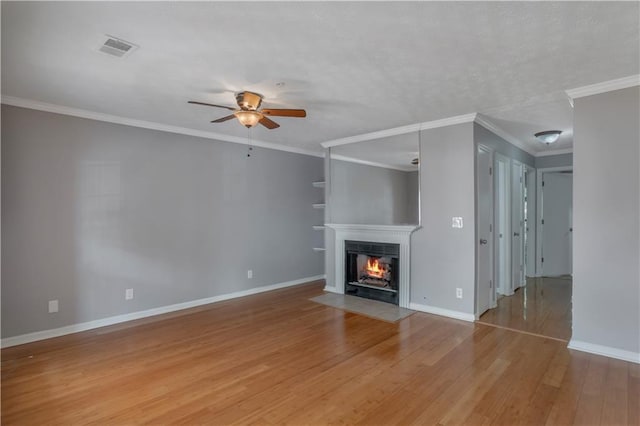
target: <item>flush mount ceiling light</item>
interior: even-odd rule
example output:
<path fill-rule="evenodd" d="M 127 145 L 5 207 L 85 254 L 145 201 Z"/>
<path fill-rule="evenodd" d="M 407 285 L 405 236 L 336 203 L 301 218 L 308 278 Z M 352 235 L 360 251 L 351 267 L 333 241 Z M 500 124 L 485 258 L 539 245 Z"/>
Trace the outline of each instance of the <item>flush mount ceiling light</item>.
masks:
<path fill-rule="evenodd" d="M 556 130 L 548 130 L 550 131 L 545 131 L 539 132 L 534 135 L 539 141 L 548 145 L 553 143 L 557 141 L 562 131 Z"/>

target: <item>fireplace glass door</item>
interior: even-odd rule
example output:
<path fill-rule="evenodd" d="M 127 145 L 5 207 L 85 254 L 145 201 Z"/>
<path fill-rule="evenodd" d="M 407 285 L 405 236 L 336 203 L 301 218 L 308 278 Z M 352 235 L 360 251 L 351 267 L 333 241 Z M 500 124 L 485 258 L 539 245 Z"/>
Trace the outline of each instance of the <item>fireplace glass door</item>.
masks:
<path fill-rule="evenodd" d="M 345 241 L 346 260 L 345 293 L 395 304 L 398 304 L 398 278 L 399 244 Z"/>

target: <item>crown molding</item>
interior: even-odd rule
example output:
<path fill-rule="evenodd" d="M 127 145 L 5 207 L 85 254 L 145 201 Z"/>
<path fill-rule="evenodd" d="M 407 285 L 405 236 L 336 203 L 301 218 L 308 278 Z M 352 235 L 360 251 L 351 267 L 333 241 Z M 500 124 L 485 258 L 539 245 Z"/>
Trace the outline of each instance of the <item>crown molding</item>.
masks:
<path fill-rule="evenodd" d="M 478 114 L 475 120 L 475 122 L 483 127 L 488 130 L 494 133 L 520 149 L 533 156 L 536 156 L 536 151 L 531 148 L 517 138 L 505 131 L 499 127 L 482 115 Z"/>
<path fill-rule="evenodd" d="M 611 80 L 577 88 L 566 90 L 567 96 L 572 100 L 579 98 L 627 88 L 640 85 L 640 74 L 639 74 Z"/>
<path fill-rule="evenodd" d="M 347 156 L 341 155 L 331 154 L 331 160 L 338 160 L 370 166 L 383 168 L 407 172 L 417 171 L 419 169 L 415 168 L 405 167 L 407 168 L 380 163 L 364 160 Z"/>
<path fill-rule="evenodd" d="M 476 118 L 476 113 L 461 115 L 437 120 L 403 126 L 374 132 L 358 135 L 332 140 L 321 143 L 324 148 L 328 148 L 337 146 L 389 137 L 423 130 L 449 126 L 464 123 L 473 122 Z"/>
<path fill-rule="evenodd" d="M 572 154 L 573 152 L 573 148 L 567 148 L 563 149 L 557 149 L 537 152 L 534 157 L 539 157 L 550 156 L 566 154 Z"/>
<path fill-rule="evenodd" d="M 188 128 L 129 118 L 91 111 L 31 100 L 12 96 L 2 95 L 1 100 L 2 104 L 71 116 L 134 127 L 190 136 L 225 142 L 248 145 L 247 138 L 238 137 L 214 132 L 202 131 Z M 325 152 L 318 152 L 264 141 L 252 139 L 251 145 L 264 148 L 323 158 Z"/>

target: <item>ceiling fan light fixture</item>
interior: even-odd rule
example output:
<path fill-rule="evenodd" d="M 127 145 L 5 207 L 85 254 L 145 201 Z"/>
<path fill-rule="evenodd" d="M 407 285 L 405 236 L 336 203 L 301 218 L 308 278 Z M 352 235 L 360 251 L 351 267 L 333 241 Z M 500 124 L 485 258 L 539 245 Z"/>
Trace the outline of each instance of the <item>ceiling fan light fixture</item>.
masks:
<path fill-rule="evenodd" d="M 248 128 L 253 127 L 258 124 L 263 117 L 263 114 L 259 112 L 250 110 L 242 110 L 234 112 L 234 114 L 241 124 Z"/>
<path fill-rule="evenodd" d="M 539 140 L 539 141 L 548 145 L 553 143 L 557 141 L 562 131 L 556 130 L 548 130 L 550 131 L 545 131 L 539 132 L 533 135 Z"/>

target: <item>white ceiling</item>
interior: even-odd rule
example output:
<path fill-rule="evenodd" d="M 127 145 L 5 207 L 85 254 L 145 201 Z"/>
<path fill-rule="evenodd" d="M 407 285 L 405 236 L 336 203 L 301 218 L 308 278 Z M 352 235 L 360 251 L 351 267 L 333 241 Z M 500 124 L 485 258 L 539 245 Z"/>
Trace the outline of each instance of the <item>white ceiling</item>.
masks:
<path fill-rule="evenodd" d="M 264 106 L 307 109 L 307 119 L 277 118 L 282 127 L 272 131 L 259 126 L 253 130 L 253 139 L 319 152 L 322 142 L 417 123 L 477 112 L 523 142 L 531 144 L 530 152 L 548 149 L 533 140 L 532 133 L 555 128 L 566 132 L 556 148 L 572 147 L 572 112 L 564 90 L 640 73 L 639 2 L 581 2 L 348 2 L 160 2 L 2 2 L 2 91 L 3 95 L 151 122 L 245 138 L 248 132 L 236 120 L 211 125 L 209 121 L 227 114 L 225 110 L 186 104 L 189 99 L 234 106 L 233 91 L 250 90 L 265 94 Z M 140 45 L 133 54 L 121 60 L 96 51 L 105 33 Z"/>

